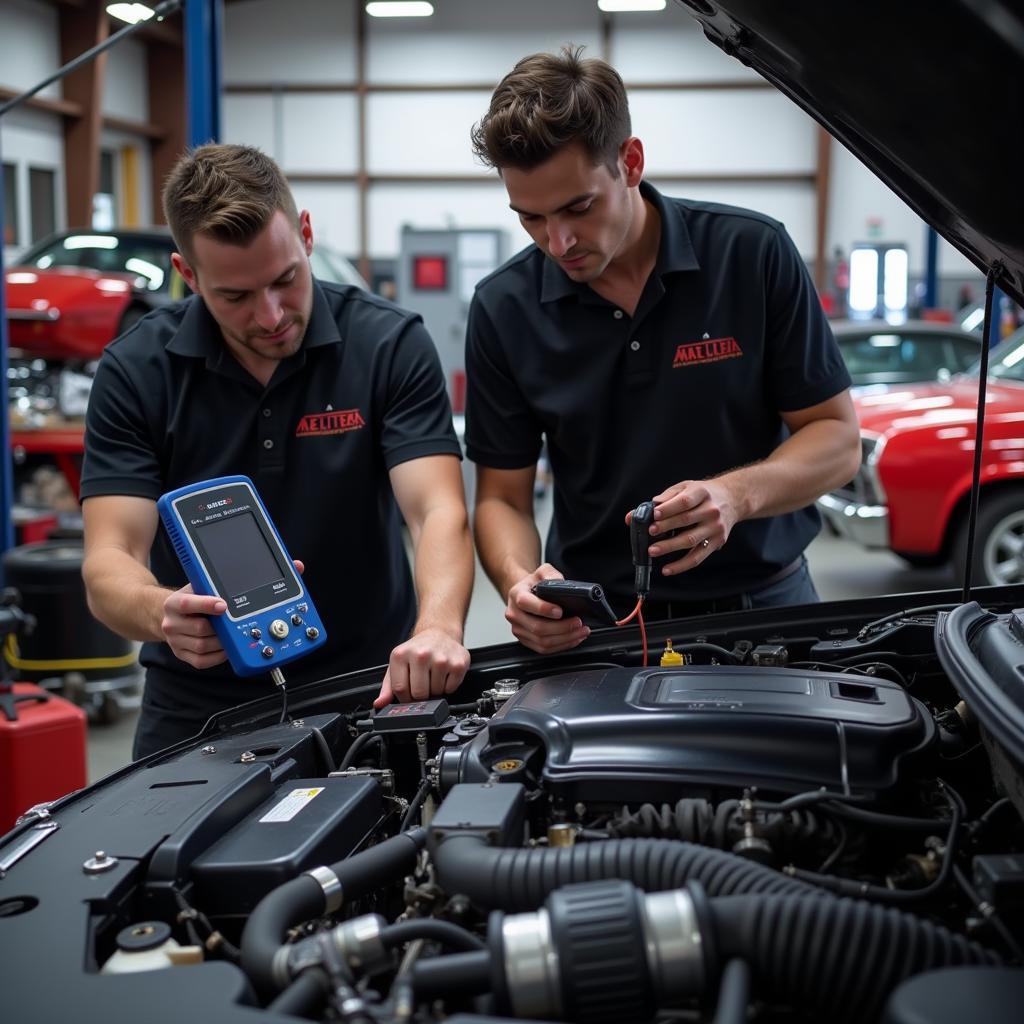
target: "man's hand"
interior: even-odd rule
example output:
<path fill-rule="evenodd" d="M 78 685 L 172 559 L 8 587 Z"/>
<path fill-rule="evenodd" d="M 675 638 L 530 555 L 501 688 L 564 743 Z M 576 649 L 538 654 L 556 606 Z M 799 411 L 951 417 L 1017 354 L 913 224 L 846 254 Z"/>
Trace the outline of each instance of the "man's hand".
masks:
<path fill-rule="evenodd" d="M 518 581 L 509 591 L 505 617 L 511 625 L 513 634 L 525 646 L 538 653 L 545 654 L 555 653 L 571 649 L 577 646 L 591 633 L 578 616 L 563 618 L 564 612 L 558 605 L 543 600 L 532 593 L 532 587 L 542 579 L 564 579 L 563 575 L 549 563 L 544 563 L 531 573 Z"/>
<path fill-rule="evenodd" d="M 177 658 L 197 669 L 205 669 L 221 664 L 227 660 L 227 656 L 209 620 L 209 616 L 223 614 L 227 606 L 222 598 L 206 595 L 196 595 L 190 584 L 169 594 L 163 604 L 163 613 L 160 625 L 164 638 Z M 304 564 L 298 560 L 292 560 L 300 576 L 304 571 Z"/>
<path fill-rule="evenodd" d="M 163 605 L 163 615 L 160 625 L 165 640 L 176 657 L 197 669 L 209 668 L 227 661 L 227 656 L 207 616 L 222 614 L 226 609 L 226 603 L 219 597 L 195 594 L 190 584 L 168 595 Z"/>
<path fill-rule="evenodd" d="M 461 683 L 469 667 L 470 657 L 468 650 L 455 637 L 437 628 L 426 628 L 393 650 L 380 692 L 374 703 L 374 708 L 380 708 L 396 700 L 401 703 L 438 697 L 454 692 Z"/>
<path fill-rule="evenodd" d="M 653 541 L 648 550 L 653 558 L 680 551 L 685 552 L 684 556 L 662 566 L 660 572 L 667 576 L 675 575 L 696 567 L 714 552 L 723 547 L 739 517 L 735 500 L 729 487 L 722 478 L 703 481 L 684 481 L 669 487 L 654 497 L 654 524 L 648 529 Z M 627 525 L 632 517 L 629 512 L 626 516 Z"/>

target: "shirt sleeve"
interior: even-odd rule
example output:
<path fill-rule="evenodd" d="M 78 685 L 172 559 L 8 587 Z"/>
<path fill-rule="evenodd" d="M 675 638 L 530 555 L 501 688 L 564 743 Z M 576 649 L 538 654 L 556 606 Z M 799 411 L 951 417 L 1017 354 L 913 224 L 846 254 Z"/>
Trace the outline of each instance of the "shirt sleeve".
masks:
<path fill-rule="evenodd" d="M 80 496 L 124 495 L 156 499 L 162 494 L 162 479 L 158 455 L 152 443 L 152 435 L 139 392 L 123 366 L 109 350 L 101 359 L 90 393 L 87 411 Z"/>
<path fill-rule="evenodd" d="M 384 461 L 388 469 L 412 459 L 448 453 L 461 459 L 461 449 L 453 426 L 451 408 L 436 348 L 427 330 L 419 319 L 408 321 L 400 331 L 394 345 L 385 379 L 387 387 L 381 404 L 382 410 L 380 438 Z"/>
<path fill-rule="evenodd" d="M 768 398 L 779 412 L 791 412 L 807 408 L 832 398 L 850 386 L 850 378 L 807 269 L 788 233 L 780 224 L 767 254 L 766 279 L 767 324 L 766 357 Z"/>
<path fill-rule="evenodd" d="M 498 469 L 520 469 L 535 465 L 541 451 L 542 431 L 509 367 L 496 330 L 477 294 L 470 306 L 467 328 L 466 353 L 467 390 L 466 425 L 467 457 L 477 464 Z"/>

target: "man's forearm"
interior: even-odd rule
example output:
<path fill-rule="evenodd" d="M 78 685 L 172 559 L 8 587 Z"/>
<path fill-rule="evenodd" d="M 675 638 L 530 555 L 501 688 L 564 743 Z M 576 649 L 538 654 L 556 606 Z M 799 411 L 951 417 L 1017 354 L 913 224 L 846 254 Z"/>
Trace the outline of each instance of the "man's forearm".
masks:
<path fill-rule="evenodd" d="M 461 641 L 474 578 L 473 548 L 465 513 L 463 508 L 435 508 L 427 514 L 415 537 L 414 572 L 419 608 L 414 634 L 428 628 L 441 629 Z"/>
<path fill-rule="evenodd" d="M 83 564 L 83 577 L 85 581 L 89 608 L 97 619 L 120 636 L 137 641 L 161 641 L 165 640 L 161 625 L 164 602 L 170 590 L 159 585 L 150 571 L 125 552 L 114 548 L 103 548 L 91 552 Z"/>
<path fill-rule="evenodd" d="M 503 599 L 507 599 L 509 591 L 515 583 L 538 567 L 541 561 L 540 539 L 533 516 L 524 513 L 499 497 L 478 501 L 475 516 L 475 530 L 478 552 L 483 568 Z"/>
<path fill-rule="evenodd" d="M 770 517 L 806 507 L 827 491 L 852 479 L 859 465 L 860 453 L 858 431 L 848 423 L 840 420 L 816 420 L 796 431 L 765 460 L 724 474 L 714 479 L 729 488 L 740 520 Z"/>

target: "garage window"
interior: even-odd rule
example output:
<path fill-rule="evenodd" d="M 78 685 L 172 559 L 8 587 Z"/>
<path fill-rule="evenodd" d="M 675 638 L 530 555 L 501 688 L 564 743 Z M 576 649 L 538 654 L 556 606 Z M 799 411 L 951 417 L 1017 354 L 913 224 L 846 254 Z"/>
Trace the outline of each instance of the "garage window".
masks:
<path fill-rule="evenodd" d="M 54 233 L 56 229 L 56 206 L 55 187 L 56 175 L 52 169 L 38 168 L 29 168 L 29 190 L 31 225 L 31 240 L 33 244 Z"/>
<path fill-rule="evenodd" d="M 16 168 L 14 164 L 3 163 L 4 212 L 4 230 L 3 245 L 8 246 L 14 246 L 18 244 L 19 236 Z"/>

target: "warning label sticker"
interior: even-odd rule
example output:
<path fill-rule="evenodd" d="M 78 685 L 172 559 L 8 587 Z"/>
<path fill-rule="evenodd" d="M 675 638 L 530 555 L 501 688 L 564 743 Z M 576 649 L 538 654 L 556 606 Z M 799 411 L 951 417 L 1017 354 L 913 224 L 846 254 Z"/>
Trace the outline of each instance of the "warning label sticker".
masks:
<path fill-rule="evenodd" d="M 284 822 L 292 820 L 298 813 L 322 791 L 324 787 L 313 787 L 293 790 L 262 817 L 258 819 L 260 823 L 271 822 Z"/>

